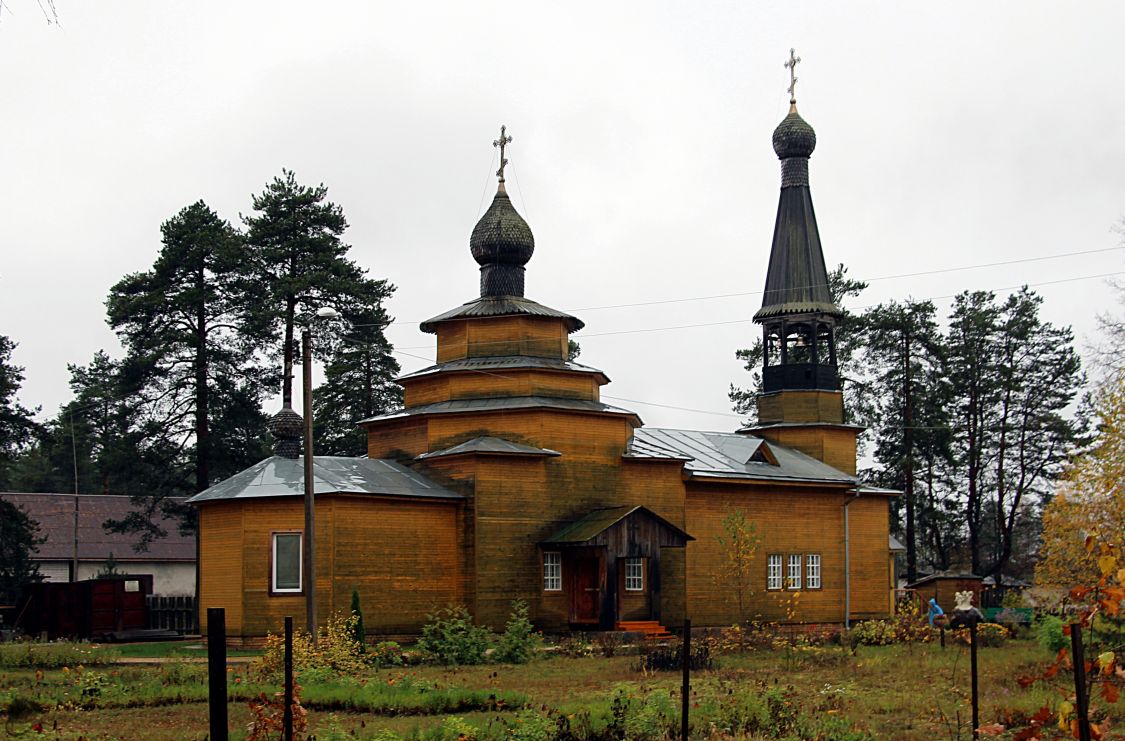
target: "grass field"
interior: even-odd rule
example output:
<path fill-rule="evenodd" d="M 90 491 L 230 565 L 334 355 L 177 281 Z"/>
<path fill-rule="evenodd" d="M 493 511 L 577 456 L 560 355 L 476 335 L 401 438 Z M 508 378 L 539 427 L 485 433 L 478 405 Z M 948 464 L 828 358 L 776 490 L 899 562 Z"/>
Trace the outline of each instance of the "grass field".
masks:
<path fill-rule="evenodd" d="M 455 740 L 481 728 L 480 738 L 552 738 L 543 729 L 571 726 L 573 739 L 588 733 L 619 733 L 618 739 L 656 738 L 678 726 L 680 674 L 638 671 L 636 655 L 607 658 L 553 656 L 523 666 L 497 665 L 451 668 L 425 666 L 379 671 L 351 679 L 305 678 L 304 703 L 310 710 L 310 729 L 322 738 L 376 738 L 384 728 L 405 736 Z M 788 650 L 761 650 L 719 657 L 715 668 L 693 674 L 691 718 L 694 738 L 809 738 L 840 741 L 867 739 L 969 739 L 969 659 L 966 647 L 929 644 L 902 644 L 882 647 L 810 647 Z M 171 659 L 163 665 L 0 669 L 0 707 L 6 715 L 3 728 L 10 737 L 44 738 L 87 739 L 202 739 L 207 729 L 205 667 Z M 1004 647 L 980 649 L 981 722 L 1003 722 L 1009 713 L 1028 713 L 1059 700 L 1059 693 L 1043 685 L 1021 690 L 1016 680 L 1051 658 L 1031 641 L 1009 641 Z M 256 682 L 245 667 L 233 666 L 230 672 L 232 738 L 239 738 L 250 719 L 247 700 L 278 688 Z M 1114 730 L 1125 726 L 1125 708 L 1115 707 Z M 175 657 L 181 649 L 165 647 L 166 655 Z"/>

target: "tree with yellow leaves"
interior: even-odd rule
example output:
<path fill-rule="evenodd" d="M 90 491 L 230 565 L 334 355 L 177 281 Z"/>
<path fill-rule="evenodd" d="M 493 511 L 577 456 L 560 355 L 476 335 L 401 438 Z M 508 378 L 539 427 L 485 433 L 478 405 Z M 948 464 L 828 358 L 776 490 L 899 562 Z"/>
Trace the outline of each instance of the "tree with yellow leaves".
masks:
<path fill-rule="evenodd" d="M 1125 536 L 1125 399 L 1125 376 L 1118 376 L 1102 388 L 1097 395 L 1095 411 L 1098 419 L 1097 437 L 1093 448 L 1073 460 L 1057 486 L 1056 495 L 1043 512 L 1043 540 L 1035 581 L 1040 585 L 1065 587 L 1096 582 L 1101 575 L 1098 560 L 1099 549 L 1092 545 L 1121 546 Z"/>

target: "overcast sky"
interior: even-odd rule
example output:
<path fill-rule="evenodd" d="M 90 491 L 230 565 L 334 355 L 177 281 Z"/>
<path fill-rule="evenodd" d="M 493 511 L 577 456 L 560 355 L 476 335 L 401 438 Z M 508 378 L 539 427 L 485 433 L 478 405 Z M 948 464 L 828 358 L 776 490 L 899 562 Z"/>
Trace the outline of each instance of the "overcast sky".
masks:
<path fill-rule="evenodd" d="M 2 167 L 0 171 L 0 332 L 19 343 L 13 360 L 27 369 L 21 400 L 50 414 L 69 398 L 67 363 L 86 363 L 100 347 L 119 357 L 120 347 L 103 319 L 106 293 L 124 274 L 150 268 L 160 246 L 159 224 L 199 198 L 233 223 L 250 210 L 250 198 L 286 166 L 305 184 L 324 183 L 347 215 L 353 260 L 398 287 L 388 307 L 397 322 L 387 331 L 407 372 L 433 358 L 433 338 L 418 331 L 417 322 L 478 296 L 478 274 L 467 237 L 495 190 L 495 140 L 502 122 L 510 128 L 510 193 L 537 237 L 527 276 L 528 297 L 583 318 L 581 361 L 607 371 L 606 401 L 637 410 L 648 425 L 723 430 L 738 427 L 727 398 L 728 386 L 749 381 L 733 354 L 759 334 L 749 319 L 760 305 L 779 187 L 779 167 L 769 137 L 787 110 L 787 50 L 799 53 L 798 108 L 819 135 L 809 172 L 826 260 L 873 282 L 856 307 L 891 299 L 936 298 L 946 314 L 948 297 L 964 289 L 1009 290 L 1028 282 L 1044 297 L 1043 315 L 1093 340 L 1096 314 L 1117 309 L 1115 293 L 1100 275 L 1125 272 L 1116 225 L 1125 212 L 1124 4 L 1117 2 L 773 3 L 549 2 L 56 2 L 59 25 L 48 24 L 37 0 L 3 0 L 0 9 Z M 1092 250 L 1093 254 L 960 270 L 949 269 Z"/>

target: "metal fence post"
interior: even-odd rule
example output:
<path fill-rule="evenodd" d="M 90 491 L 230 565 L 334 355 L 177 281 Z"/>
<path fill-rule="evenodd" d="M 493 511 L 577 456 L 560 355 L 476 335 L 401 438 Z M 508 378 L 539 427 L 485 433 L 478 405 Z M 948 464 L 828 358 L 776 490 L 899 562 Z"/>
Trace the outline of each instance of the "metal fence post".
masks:
<path fill-rule="evenodd" d="M 969 624 L 971 671 L 971 699 L 972 721 L 972 737 L 978 740 L 979 716 L 978 670 L 977 651 L 977 619 L 970 619 Z"/>
<path fill-rule="evenodd" d="M 1074 681 L 1076 693 L 1076 708 L 1080 741 L 1091 741 L 1088 713 L 1088 697 L 1086 683 L 1086 674 L 1081 626 L 1079 622 L 1070 624 L 1072 651 L 1072 660 L 1074 672 Z"/>
<path fill-rule="evenodd" d="M 227 686 L 226 667 L 227 663 L 226 648 L 225 608 L 207 608 L 208 632 L 208 673 L 209 695 L 209 721 L 210 741 L 227 741 L 229 732 L 228 727 Z"/>
<path fill-rule="evenodd" d="M 691 644 L 691 622 L 690 618 L 685 618 L 683 628 L 682 655 L 682 691 L 681 726 L 681 741 L 688 741 L 689 737 L 690 680 Z"/>
<path fill-rule="evenodd" d="M 293 639 L 293 616 L 285 616 L 284 621 L 284 699 L 283 722 L 283 735 L 284 741 L 293 741 L 293 663 L 292 659 Z"/>

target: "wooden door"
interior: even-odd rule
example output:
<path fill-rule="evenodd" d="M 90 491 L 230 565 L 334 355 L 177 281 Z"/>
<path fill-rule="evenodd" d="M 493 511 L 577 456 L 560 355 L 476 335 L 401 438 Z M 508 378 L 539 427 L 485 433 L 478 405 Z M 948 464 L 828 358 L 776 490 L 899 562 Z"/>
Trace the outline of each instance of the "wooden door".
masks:
<path fill-rule="evenodd" d="M 603 569 L 603 561 L 598 551 L 577 551 L 574 556 L 572 571 L 573 576 L 571 588 L 571 623 L 599 623 L 602 599 Z"/>

